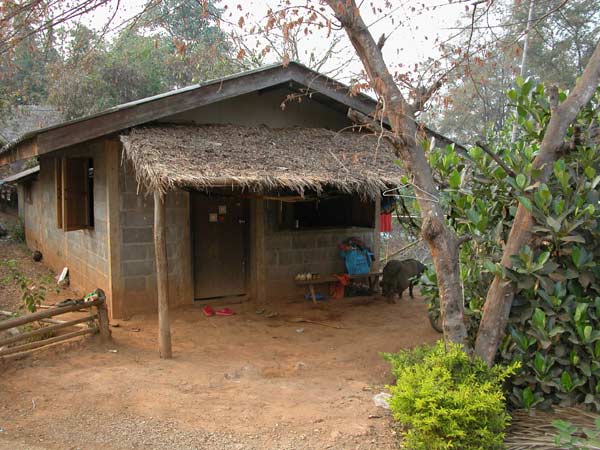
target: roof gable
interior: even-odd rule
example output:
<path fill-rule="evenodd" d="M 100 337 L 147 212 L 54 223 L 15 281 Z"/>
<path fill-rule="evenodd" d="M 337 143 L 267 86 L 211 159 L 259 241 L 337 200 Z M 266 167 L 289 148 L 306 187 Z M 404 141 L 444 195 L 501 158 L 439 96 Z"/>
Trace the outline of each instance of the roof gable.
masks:
<path fill-rule="evenodd" d="M 306 89 L 293 81 L 283 84 L 216 102 L 159 119 L 152 123 L 209 125 L 214 124 L 231 124 L 243 126 L 267 126 L 273 128 L 288 128 L 292 127 L 315 128 L 323 128 L 333 130 L 341 130 L 354 124 L 347 116 L 348 107 L 341 105 L 322 95 L 314 93 L 308 96 L 302 94 Z"/>
<path fill-rule="evenodd" d="M 26 134 L 6 146 L 2 152 L 13 150 L 20 142 L 36 139 L 37 154 L 42 154 L 109 134 L 131 127 L 154 121 L 196 108 L 287 83 L 292 83 L 297 86 L 307 88 L 316 96 L 345 108 L 352 108 L 367 114 L 372 113 L 376 103 L 371 97 L 363 94 L 351 96 L 347 86 L 297 63 L 293 62 L 286 66 L 278 64 L 189 87 L 113 107 L 93 115 L 67 122 Z"/>

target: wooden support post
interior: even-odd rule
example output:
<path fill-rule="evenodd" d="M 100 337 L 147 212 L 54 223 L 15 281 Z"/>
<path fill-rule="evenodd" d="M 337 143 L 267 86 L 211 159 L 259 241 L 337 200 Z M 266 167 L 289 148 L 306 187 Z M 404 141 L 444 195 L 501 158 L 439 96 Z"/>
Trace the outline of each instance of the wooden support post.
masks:
<path fill-rule="evenodd" d="M 252 293 L 253 301 L 258 304 L 264 303 L 266 299 L 266 269 L 265 246 L 265 200 L 258 198 L 251 198 L 251 205 L 250 217 L 251 225 L 251 273 Z"/>
<path fill-rule="evenodd" d="M 315 289 L 313 283 L 309 284 L 309 290 L 310 294 L 313 304 L 317 304 L 316 294 Z"/>
<path fill-rule="evenodd" d="M 155 256 L 158 299 L 159 347 L 160 357 L 167 359 L 172 358 L 172 349 L 169 316 L 168 295 L 168 271 L 165 222 L 165 196 L 158 192 L 154 192 L 154 234 Z"/>
<path fill-rule="evenodd" d="M 106 139 L 104 143 L 104 150 L 103 154 L 106 155 L 105 172 L 106 178 L 107 222 L 107 249 L 111 263 L 108 266 L 108 270 L 109 284 L 107 294 L 107 304 L 111 317 L 120 317 L 124 316 L 125 302 L 123 285 L 124 281 L 121 271 L 121 244 L 123 241 L 122 234 L 120 205 L 121 197 L 119 182 L 120 173 L 125 168 L 121 164 L 121 143 L 118 137 L 110 139 Z"/>

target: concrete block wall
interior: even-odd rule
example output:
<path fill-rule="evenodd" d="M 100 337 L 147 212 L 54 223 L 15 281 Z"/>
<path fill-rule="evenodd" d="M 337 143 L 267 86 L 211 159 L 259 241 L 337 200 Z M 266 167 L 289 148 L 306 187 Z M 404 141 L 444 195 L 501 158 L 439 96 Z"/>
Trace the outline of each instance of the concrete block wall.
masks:
<path fill-rule="evenodd" d="M 59 273 L 65 266 L 69 268 L 71 286 L 82 293 L 101 287 L 105 292 L 110 293 L 109 270 L 107 188 L 106 156 L 102 142 L 94 141 L 73 147 L 68 152 L 70 157 L 88 157 L 94 159 L 94 228 L 67 232 L 57 227 L 57 209 L 54 158 L 64 156 L 63 152 L 58 152 L 49 157 L 40 157 L 40 171 L 36 180 L 31 185 L 31 203 L 26 202 L 24 194 L 19 200 L 20 208 L 25 224 L 27 245 L 33 250 L 42 251 L 44 263 Z"/>
<path fill-rule="evenodd" d="M 271 226 L 267 228 L 265 242 L 266 278 L 267 282 L 266 295 L 268 299 L 273 300 L 303 295 L 305 291 L 305 287 L 298 287 L 294 282 L 295 274 L 308 272 L 328 275 L 345 272 L 344 262 L 339 253 L 339 244 L 348 237 L 356 236 L 363 240 L 369 247 L 373 248 L 374 229 L 354 227 L 349 228 L 292 230 L 278 231 Z M 327 294 L 328 285 L 321 285 L 316 290 Z"/>
<path fill-rule="evenodd" d="M 131 165 L 127 162 L 123 162 L 119 176 L 119 204 L 117 235 L 119 249 L 113 263 L 115 293 L 113 317 L 126 317 L 139 312 L 151 312 L 157 310 L 157 294 L 154 253 L 153 228 L 154 213 L 153 196 L 138 186 Z M 167 248 L 169 279 L 169 296 L 172 306 L 193 302 L 193 296 L 190 219 L 189 208 L 189 193 L 184 191 L 170 191 L 166 198 Z"/>

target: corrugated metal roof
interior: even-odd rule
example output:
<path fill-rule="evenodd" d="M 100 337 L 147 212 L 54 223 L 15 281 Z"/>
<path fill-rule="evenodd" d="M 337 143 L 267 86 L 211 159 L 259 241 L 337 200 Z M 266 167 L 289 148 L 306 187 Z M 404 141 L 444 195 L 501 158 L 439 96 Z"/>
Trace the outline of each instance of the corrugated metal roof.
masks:
<path fill-rule="evenodd" d="M 22 105 L 16 107 L 12 113 L 0 123 L 0 139 L 4 139 L 8 143 L 16 140 L 21 136 L 27 133 L 55 125 L 63 121 L 64 119 L 61 113 L 56 109 L 50 106 L 42 105 Z"/>
<path fill-rule="evenodd" d="M 35 166 L 35 167 L 22 171 L 0 180 L 1 183 L 12 183 L 23 180 L 25 178 L 36 175 L 40 171 L 40 167 L 39 166 Z"/>

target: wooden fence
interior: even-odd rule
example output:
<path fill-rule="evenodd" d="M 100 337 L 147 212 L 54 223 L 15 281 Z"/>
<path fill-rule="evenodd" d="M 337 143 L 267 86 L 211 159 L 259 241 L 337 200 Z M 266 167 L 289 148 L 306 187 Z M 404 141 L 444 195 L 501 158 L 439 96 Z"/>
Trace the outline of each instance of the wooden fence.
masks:
<path fill-rule="evenodd" d="M 99 333 L 103 339 L 110 339 L 108 314 L 104 294 L 98 290 L 88 301 L 71 304 L 64 306 L 47 309 L 30 314 L 6 320 L 0 322 L 0 332 L 36 322 L 47 321 L 54 324 L 5 338 L 0 340 L 0 360 L 9 355 L 14 356 L 27 353 L 38 348 L 77 337 Z M 82 310 L 86 310 L 90 313 L 84 317 L 66 321 L 59 321 L 49 319 L 59 315 Z M 57 336 L 52 336 L 56 330 L 77 326 L 88 322 L 88 327 L 77 331 L 73 331 Z M 12 344 L 41 336 L 41 339 L 15 346 L 7 347 Z"/>

